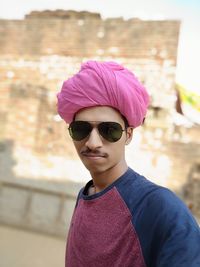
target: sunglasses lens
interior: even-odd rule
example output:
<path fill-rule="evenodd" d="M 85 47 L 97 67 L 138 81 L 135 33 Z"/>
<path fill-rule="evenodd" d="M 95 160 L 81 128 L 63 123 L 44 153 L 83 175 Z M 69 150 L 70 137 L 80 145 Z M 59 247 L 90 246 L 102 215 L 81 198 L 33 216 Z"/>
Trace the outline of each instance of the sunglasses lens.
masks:
<path fill-rule="evenodd" d="M 123 132 L 122 126 L 118 123 L 112 122 L 103 122 L 98 125 L 98 126 L 99 133 L 108 141 L 110 142 L 114 142 L 118 141 L 121 137 Z"/>
<path fill-rule="evenodd" d="M 89 125 L 91 124 L 85 121 L 74 121 L 70 124 L 69 129 L 70 136 L 71 136 L 73 140 L 78 141 L 80 141 L 87 137 L 90 133 L 92 129 L 91 125 Z"/>

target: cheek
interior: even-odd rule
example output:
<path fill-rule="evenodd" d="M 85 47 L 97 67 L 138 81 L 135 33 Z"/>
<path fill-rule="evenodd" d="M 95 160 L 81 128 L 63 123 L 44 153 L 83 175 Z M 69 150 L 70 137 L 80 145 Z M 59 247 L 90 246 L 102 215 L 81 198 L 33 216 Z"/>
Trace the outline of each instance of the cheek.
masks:
<path fill-rule="evenodd" d="M 83 146 L 82 142 L 79 142 L 73 141 L 74 145 L 75 148 L 78 153 L 80 152 Z"/>
<path fill-rule="evenodd" d="M 125 140 L 121 140 L 117 142 L 118 143 L 112 144 L 114 145 L 110 147 L 110 152 L 114 158 L 118 158 L 123 156 L 125 151 Z"/>

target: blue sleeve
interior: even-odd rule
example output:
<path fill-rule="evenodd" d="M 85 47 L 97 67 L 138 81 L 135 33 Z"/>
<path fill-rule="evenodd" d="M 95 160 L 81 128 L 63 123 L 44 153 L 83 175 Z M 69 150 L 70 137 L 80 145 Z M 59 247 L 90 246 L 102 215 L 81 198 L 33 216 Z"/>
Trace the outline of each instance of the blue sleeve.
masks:
<path fill-rule="evenodd" d="M 149 258 L 148 257 L 149 266 L 156 267 L 200 267 L 200 229 L 193 216 L 183 202 L 174 194 L 170 191 L 162 188 L 154 191 L 147 201 L 145 205 L 147 209 L 142 224 L 149 224 L 151 227 L 151 235 L 146 232 L 147 236 L 142 236 L 142 232 L 140 235 L 143 241 L 143 245 L 145 246 L 145 239 L 149 236 L 150 244 L 150 249 L 148 254 Z M 147 222 L 144 222 L 145 218 Z"/>

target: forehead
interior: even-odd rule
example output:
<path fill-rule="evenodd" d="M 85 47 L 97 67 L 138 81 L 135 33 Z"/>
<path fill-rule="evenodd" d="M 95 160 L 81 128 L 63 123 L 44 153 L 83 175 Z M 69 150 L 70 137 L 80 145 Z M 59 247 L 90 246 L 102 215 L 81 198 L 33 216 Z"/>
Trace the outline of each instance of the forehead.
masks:
<path fill-rule="evenodd" d="M 93 107 L 85 108 L 81 110 L 76 114 L 75 119 L 76 120 L 95 121 L 113 121 L 121 123 L 123 123 L 123 119 L 120 113 L 115 109 L 111 107 L 105 106 L 95 106 L 97 107 Z"/>

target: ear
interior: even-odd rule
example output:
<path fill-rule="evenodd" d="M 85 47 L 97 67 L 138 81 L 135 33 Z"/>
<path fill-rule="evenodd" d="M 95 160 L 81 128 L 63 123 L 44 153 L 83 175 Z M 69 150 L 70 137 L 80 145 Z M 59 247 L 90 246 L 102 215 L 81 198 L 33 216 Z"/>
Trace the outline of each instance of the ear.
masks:
<path fill-rule="evenodd" d="M 124 144 L 128 145 L 131 141 L 133 136 L 133 127 L 128 127 L 126 130 L 126 143 Z"/>

